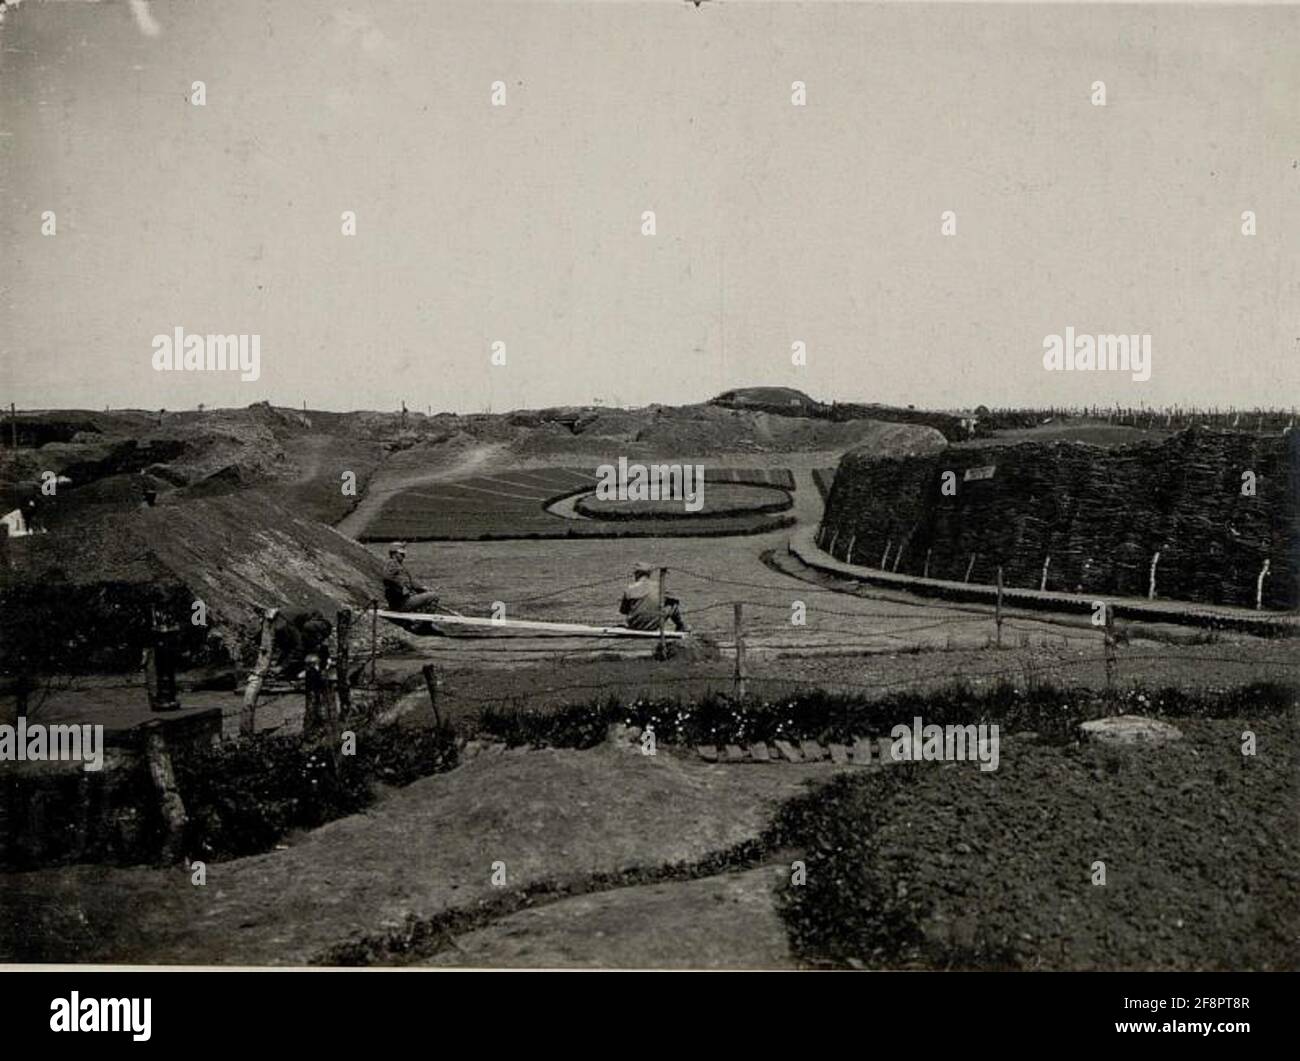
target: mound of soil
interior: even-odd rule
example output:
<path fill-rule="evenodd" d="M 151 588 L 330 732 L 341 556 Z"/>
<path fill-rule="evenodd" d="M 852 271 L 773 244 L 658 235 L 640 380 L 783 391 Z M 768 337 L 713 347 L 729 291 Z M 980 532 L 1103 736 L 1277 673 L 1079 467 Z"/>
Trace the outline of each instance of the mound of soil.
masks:
<path fill-rule="evenodd" d="M 930 453 L 947 444 L 939 431 L 919 424 L 896 424 L 870 420 L 828 421 L 704 404 L 677 407 L 655 406 L 632 410 L 588 410 L 571 428 L 552 421 L 535 428 L 508 428 L 515 434 L 510 443 L 515 452 L 530 458 L 578 454 L 607 459 L 613 454 L 637 458 L 675 458 L 723 454 L 844 450 L 857 446 L 880 447 L 882 453 Z"/>
<path fill-rule="evenodd" d="M 254 608 L 308 605 L 333 613 L 339 606 L 361 607 L 380 591 L 381 562 L 367 550 L 323 525 L 299 515 L 258 492 L 247 492 L 88 518 L 73 527 L 11 541 L 8 601 L 22 595 L 28 608 L 44 603 L 49 614 L 44 619 L 96 630 L 99 641 L 111 641 L 119 629 L 123 608 L 130 612 L 138 601 L 157 602 L 160 588 L 166 590 L 169 602 L 202 600 L 206 607 L 207 628 L 193 628 L 189 611 L 175 616 L 187 633 L 204 632 L 211 658 L 237 658 L 250 644 L 260 621 Z"/>
<path fill-rule="evenodd" d="M 949 967 L 1034 969 L 1293 970 L 1300 924 L 1300 852 L 1294 823 L 1298 789 L 1291 716 L 1262 720 L 1178 719 L 1186 739 L 1155 749 L 1051 746 L 1027 737 L 1004 738 L 999 769 L 983 773 L 970 763 L 891 765 L 876 777 L 846 779 L 805 806 L 799 827 L 808 848 L 808 887 L 788 892 L 787 920 L 797 949 L 806 960 L 880 967 Z M 1242 756 L 1242 732 L 1256 733 L 1259 755 Z"/>

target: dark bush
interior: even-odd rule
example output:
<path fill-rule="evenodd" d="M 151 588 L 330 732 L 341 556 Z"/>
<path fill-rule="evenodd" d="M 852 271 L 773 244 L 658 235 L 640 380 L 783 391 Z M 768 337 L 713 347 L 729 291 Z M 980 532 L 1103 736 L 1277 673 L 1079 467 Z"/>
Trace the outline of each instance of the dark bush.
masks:
<path fill-rule="evenodd" d="M 1043 684 L 1025 687 L 1006 681 L 976 692 L 960 681 L 934 691 L 905 691 L 874 699 L 815 690 L 783 699 L 738 701 L 716 693 L 691 702 L 676 698 L 638 699 L 624 705 L 616 696 L 554 708 L 486 709 L 480 719 L 480 732 L 513 745 L 588 748 L 603 741 L 609 724 L 618 723 L 653 728 L 657 741 L 682 745 L 748 743 L 778 739 L 848 742 L 855 737 L 886 736 L 893 727 L 919 716 L 936 725 L 996 723 L 1008 732 L 1034 730 L 1046 741 L 1071 742 L 1079 722 L 1109 714 L 1131 713 L 1160 717 L 1264 717 L 1286 712 L 1296 706 L 1296 687 L 1272 681 L 1224 689 L 1191 690 L 1171 687 L 1156 690 L 1134 687 L 1107 699 L 1094 689 Z"/>
<path fill-rule="evenodd" d="M 297 737 L 261 736 L 178 759 L 175 765 L 178 786 L 190 817 L 185 847 L 194 857 L 229 858 L 266 851 L 291 830 L 313 828 L 340 817 L 357 812 L 373 801 L 372 782 L 400 786 L 456 765 L 455 740 L 451 731 L 399 726 L 357 728 L 355 755 L 339 755 L 336 766 L 327 745 L 305 742 Z"/>

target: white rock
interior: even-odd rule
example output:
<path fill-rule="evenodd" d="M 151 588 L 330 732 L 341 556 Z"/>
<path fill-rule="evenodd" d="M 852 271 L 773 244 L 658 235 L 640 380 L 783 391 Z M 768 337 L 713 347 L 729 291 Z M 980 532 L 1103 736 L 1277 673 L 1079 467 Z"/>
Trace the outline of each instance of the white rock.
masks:
<path fill-rule="evenodd" d="M 1129 746 L 1162 744 L 1181 739 L 1183 735 L 1179 729 L 1171 724 L 1155 719 L 1133 715 L 1123 715 L 1084 722 L 1080 726 L 1081 735 L 1086 739 L 1109 745 Z"/>

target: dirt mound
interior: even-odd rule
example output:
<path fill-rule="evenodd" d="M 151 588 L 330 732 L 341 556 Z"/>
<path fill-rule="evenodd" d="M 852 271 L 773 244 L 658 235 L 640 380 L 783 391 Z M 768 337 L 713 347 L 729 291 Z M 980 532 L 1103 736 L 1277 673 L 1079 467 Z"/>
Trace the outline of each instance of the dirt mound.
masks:
<path fill-rule="evenodd" d="M 654 406 L 632 410 L 589 410 L 571 427 L 552 421 L 534 429 L 519 428 L 511 442 L 512 450 L 526 457 L 581 454 L 608 457 L 614 444 L 619 454 L 639 458 L 723 454 L 843 450 L 865 445 L 883 447 L 884 452 L 932 452 L 944 445 L 942 434 L 930 427 L 863 420 L 829 421 L 704 404 L 678 407 Z"/>
<path fill-rule="evenodd" d="M 766 405 L 775 405 L 808 408 L 816 408 L 820 404 L 803 392 L 790 387 L 767 387 L 760 386 L 733 389 L 722 393 L 712 400 L 714 404 L 731 404 L 739 406 Z"/>
<path fill-rule="evenodd" d="M 888 967 L 1114 970 L 1293 969 L 1297 929 L 1294 759 L 1288 750 L 1252 758 L 1241 755 L 1243 727 L 1287 750 L 1294 720 L 1278 719 L 1176 719 L 1186 739 L 1143 751 L 1122 751 L 1089 743 L 1076 747 L 1051 746 L 1028 736 L 1004 739 L 998 770 L 888 766 L 883 779 L 849 779 L 809 808 L 808 888 L 789 889 L 787 915 L 797 947 L 807 959 Z"/>
<path fill-rule="evenodd" d="M 381 565 L 367 550 L 322 524 L 300 516 L 259 493 L 251 492 L 105 514 L 62 530 L 9 542 L 11 557 L 7 605 L 29 608 L 45 606 L 53 613 L 48 618 L 99 631 L 99 640 L 109 642 L 124 613 L 136 614 L 140 602 L 186 604 L 185 614 L 174 615 L 188 634 L 205 642 L 207 655 L 236 657 L 249 647 L 258 622 L 255 606 L 311 605 L 332 612 L 342 605 L 362 606 L 379 590 Z M 201 599 L 207 608 L 207 628 L 192 626 L 188 604 Z"/>

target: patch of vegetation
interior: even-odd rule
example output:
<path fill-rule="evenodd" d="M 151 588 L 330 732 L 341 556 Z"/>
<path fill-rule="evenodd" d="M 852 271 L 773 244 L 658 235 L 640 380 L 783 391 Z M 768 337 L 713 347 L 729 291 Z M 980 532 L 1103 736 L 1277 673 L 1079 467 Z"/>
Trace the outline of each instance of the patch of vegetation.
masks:
<path fill-rule="evenodd" d="M 651 519 L 711 519 L 787 511 L 793 506 L 793 498 L 786 491 L 770 487 L 736 483 L 719 483 L 703 491 L 703 506 L 700 511 L 687 511 L 681 498 L 643 501 L 600 500 L 594 494 L 581 497 L 574 505 L 577 512 L 594 519 L 636 521 Z"/>
<path fill-rule="evenodd" d="M 1294 762 L 1289 752 L 1246 761 L 1239 750 L 1240 721 L 1181 719 L 1184 739 L 1157 751 L 1123 750 L 1087 744 L 1064 749 L 1020 742 L 996 772 L 927 768 L 926 764 L 899 764 L 874 773 L 841 774 L 831 783 L 782 807 L 770 832 L 805 862 L 806 884 L 778 892 L 777 899 L 794 951 L 809 964 L 873 968 L 980 969 L 1285 969 L 1294 967 L 1295 910 L 1287 898 L 1294 893 Z M 1281 746 L 1294 721 L 1259 718 L 1248 702 L 1240 705 L 1263 742 Z M 1111 870 L 1103 888 L 1095 875 L 1101 865 Z"/>
<path fill-rule="evenodd" d="M 265 852 L 291 830 L 313 828 L 362 809 L 375 800 L 374 782 L 398 787 L 456 766 L 457 754 L 453 731 L 398 725 L 358 728 L 355 755 L 332 756 L 327 744 L 309 743 L 297 737 L 260 736 L 181 758 L 175 764 L 177 782 L 190 818 L 184 848 L 195 858 L 221 859 Z"/>
<path fill-rule="evenodd" d="M 1158 717 L 1199 718 L 1270 717 L 1293 709 L 1298 698 L 1295 686 L 1277 682 L 1259 682 L 1236 687 L 1196 689 L 1131 687 L 1108 698 L 1094 689 L 1040 682 L 1019 685 L 1008 680 L 979 690 L 959 681 L 932 691 L 901 691 L 876 699 L 817 690 L 774 701 L 754 699 L 739 701 L 722 694 L 711 694 L 692 702 L 676 698 L 640 698 L 625 704 L 616 696 L 549 708 L 486 708 L 480 718 L 480 734 L 514 745 L 589 748 L 604 740 L 608 727 L 615 722 L 653 729 L 659 742 L 682 745 L 748 743 L 781 739 L 846 743 L 856 736 L 885 736 L 893 726 L 919 716 L 938 725 L 997 723 L 1007 732 L 1034 731 L 1046 742 L 1072 743 L 1078 724 L 1088 719 L 1127 713 Z"/>

